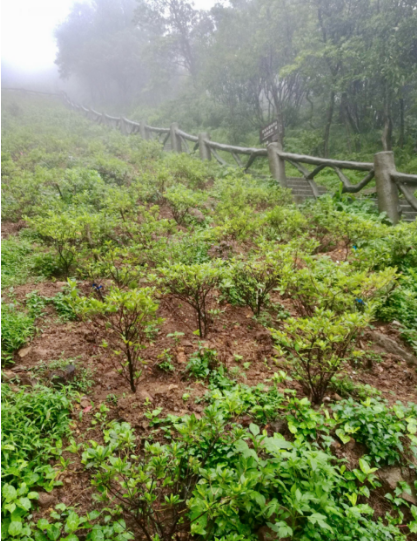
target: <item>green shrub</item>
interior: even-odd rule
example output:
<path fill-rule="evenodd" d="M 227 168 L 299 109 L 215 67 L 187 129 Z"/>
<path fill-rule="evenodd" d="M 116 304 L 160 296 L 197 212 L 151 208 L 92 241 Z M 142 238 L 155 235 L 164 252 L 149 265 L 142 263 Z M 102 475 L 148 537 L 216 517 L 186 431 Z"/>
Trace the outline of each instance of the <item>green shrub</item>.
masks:
<path fill-rule="evenodd" d="M 365 270 L 357 272 L 349 262 L 342 262 L 337 264 L 327 257 L 310 257 L 304 256 L 304 267 L 288 273 L 283 281 L 282 289 L 291 296 L 301 314 L 305 316 L 312 316 L 318 306 L 339 314 L 348 311 L 354 311 L 367 306 L 371 313 L 383 302 L 393 286 L 397 277 L 395 269 L 390 268 L 374 273 Z"/>
<path fill-rule="evenodd" d="M 391 322 L 395 320 L 401 323 L 402 337 L 412 346 L 416 347 L 417 308 L 417 289 L 416 291 L 417 276 L 416 269 L 407 269 L 405 273 L 398 279 L 397 287 L 393 289 L 383 305 L 378 310 L 376 315 L 379 320 Z"/>
<path fill-rule="evenodd" d="M 52 245 L 55 249 L 57 254 L 59 264 L 57 266 L 62 269 L 67 276 L 75 260 L 79 248 L 81 244 L 83 234 L 80 230 L 80 224 L 78 219 L 73 214 L 67 213 L 57 214 L 53 212 L 49 212 L 47 216 L 41 216 L 27 221 L 35 230 L 47 243 Z"/>
<path fill-rule="evenodd" d="M 2 349 L 2 359 L 8 358 L 11 354 L 19 349 L 26 344 L 28 340 L 32 337 L 35 331 L 34 322 L 34 317 L 23 312 L 18 311 L 16 306 L 3 304 L 1 317 L 2 331 L 1 341 Z"/>
<path fill-rule="evenodd" d="M 343 431 L 350 434 L 357 441 L 365 444 L 368 449 L 368 455 L 373 463 L 379 466 L 397 464 L 405 461 L 405 435 L 416 445 L 416 406 L 411 404 L 405 407 L 398 401 L 392 408 L 383 401 L 369 397 L 361 403 L 357 403 L 352 399 L 341 401 L 333 406 L 334 416 L 337 422 L 343 427 Z"/>
<path fill-rule="evenodd" d="M 1 278 L 2 276 L 2 288 L 5 288 L 22 284 L 26 282 L 31 272 L 33 263 L 33 248 L 31 243 L 18 237 L 11 236 L 11 237 L 2 241 L 1 251 L 2 259 Z"/>
<path fill-rule="evenodd" d="M 294 370 L 297 376 L 315 404 L 320 403 L 325 395 L 328 387 L 333 376 L 339 372 L 343 363 L 349 356 L 354 346 L 354 340 L 358 333 L 368 325 L 371 317 L 366 313 L 345 313 L 338 315 L 328 310 L 319 309 L 309 318 L 287 319 L 284 323 L 285 331 L 271 329 L 272 335 L 279 345 L 275 347 L 279 354 L 290 353 L 292 357 Z"/>
<path fill-rule="evenodd" d="M 25 539 L 30 535 L 30 528 L 27 517 L 38 494 L 31 489 L 40 487 L 48 491 L 60 482 L 55 481 L 58 472 L 49 462 L 61 455 L 63 438 L 69 435 L 69 417 L 70 401 L 62 394 L 44 387 L 38 387 L 30 393 L 23 391 L 15 392 L 7 385 L 2 385 L 1 448 L 2 472 L 2 538 Z"/>
<path fill-rule="evenodd" d="M 65 395 L 54 390 L 44 387 L 38 387 L 30 393 L 23 391 L 15 392 L 7 385 L 2 385 L 2 480 L 16 487 L 24 481 L 29 487 L 39 486 L 51 489 L 57 472 L 49 465 L 49 460 L 61 453 L 62 443 L 62 438 L 68 435 L 70 401 Z"/>
<path fill-rule="evenodd" d="M 104 432 L 105 445 L 100 445 L 93 440 L 83 453 L 82 461 L 93 476 L 94 483 L 102 494 L 101 498 L 106 504 L 110 493 L 116 494 L 124 514 L 136 523 L 148 539 L 158 539 L 169 541 L 190 522 L 187 516 L 187 503 L 199 479 L 199 472 L 210 458 L 225 450 L 225 445 L 231 446 L 236 438 L 233 432 L 226 432 L 224 419 L 217 409 L 213 407 L 207 409 L 205 419 L 198 420 L 195 416 L 186 416 L 181 420 L 176 419 L 174 427 L 176 434 L 176 441 L 166 445 L 159 443 L 152 444 L 147 441 L 141 454 L 136 452 L 136 438 L 130 426 L 126 423 L 119 424 L 114 422 Z M 128 485 L 123 478 L 129 479 Z"/>
<path fill-rule="evenodd" d="M 178 224 L 182 225 L 191 220 L 190 210 L 195 209 L 201 206 L 207 198 L 207 195 L 203 192 L 197 192 L 189 189 L 180 184 L 167 189 L 164 193 L 164 197 L 171 209 L 174 219 Z"/>
<path fill-rule="evenodd" d="M 132 393 L 136 392 L 136 384 L 141 374 L 139 367 L 141 362 L 140 351 L 145 348 L 149 327 L 159 324 L 162 320 L 156 317 L 158 306 L 153 299 L 155 290 L 151 288 L 132 289 L 127 292 L 115 287 L 99 300 L 95 298 L 80 297 L 74 281 L 69 281 L 70 289 L 70 294 L 73 310 L 82 317 L 98 316 L 105 321 L 108 331 L 106 340 L 102 347 L 110 347 L 113 354 L 121 358 L 119 362 L 121 375 L 129 382 Z"/>
<path fill-rule="evenodd" d="M 216 350 L 211 349 L 203 347 L 199 347 L 199 349 L 190 356 L 189 361 L 186 367 L 186 370 L 197 379 L 205 379 L 218 367 L 219 363 Z"/>
<path fill-rule="evenodd" d="M 208 300 L 208 296 L 220 283 L 223 277 L 223 269 L 220 264 L 216 263 L 206 263 L 191 265 L 177 264 L 173 264 L 161 269 L 161 284 L 166 287 L 167 291 L 175 297 L 189 304 L 196 312 L 199 336 L 205 338 L 208 331 L 210 322 Z"/>
<path fill-rule="evenodd" d="M 269 238 L 284 240 L 288 241 L 304 233 L 308 227 L 308 219 L 298 209 L 281 206 L 276 206 L 270 211 L 266 213 L 266 225 L 267 231 L 266 233 Z"/>
<path fill-rule="evenodd" d="M 193 190 L 199 189 L 200 190 L 204 188 L 210 175 L 216 168 L 213 164 L 198 160 L 184 153 L 180 154 L 169 153 L 164 156 L 164 166 L 168 169 L 175 180 L 176 184 L 179 182 L 183 183 L 188 187 Z"/>
<path fill-rule="evenodd" d="M 279 285 L 284 272 L 288 273 L 292 267 L 293 260 L 291 254 L 287 254 L 276 250 L 275 252 L 262 253 L 252 259 L 244 260 L 232 260 L 231 265 L 226 275 L 226 279 L 221 286 L 225 290 L 231 289 L 232 293 L 232 300 L 241 304 L 248 306 L 256 316 L 260 315 L 261 309 L 265 307 L 269 300 L 270 293 Z"/>

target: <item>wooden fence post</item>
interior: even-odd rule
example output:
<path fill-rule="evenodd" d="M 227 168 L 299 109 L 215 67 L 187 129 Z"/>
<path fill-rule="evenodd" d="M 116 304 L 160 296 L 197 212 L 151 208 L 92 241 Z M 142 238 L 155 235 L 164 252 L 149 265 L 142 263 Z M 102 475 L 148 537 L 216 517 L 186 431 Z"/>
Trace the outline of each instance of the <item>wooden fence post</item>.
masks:
<path fill-rule="evenodd" d="M 142 120 L 139 122 L 140 126 L 139 128 L 141 137 L 145 140 L 148 139 L 148 131 L 146 127 L 146 122 L 143 120 Z"/>
<path fill-rule="evenodd" d="M 170 126 L 170 136 L 171 150 L 174 152 L 181 153 L 182 149 L 180 137 L 176 134 L 176 130 L 178 129 L 178 124 L 173 122 Z"/>
<path fill-rule="evenodd" d="M 394 159 L 394 155 L 392 151 L 385 151 L 374 154 L 374 169 L 376 181 L 376 187 L 379 212 L 385 212 L 394 225 L 399 222 L 399 198 L 397 185 L 392 180 L 390 175 L 396 171 Z"/>
<path fill-rule="evenodd" d="M 287 182 L 285 168 L 285 160 L 278 155 L 278 151 L 282 150 L 281 144 L 277 142 L 274 142 L 267 145 L 268 154 L 269 166 L 271 174 L 278 182 L 282 187 L 287 187 Z"/>
<path fill-rule="evenodd" d="M 207 160 L 211 160 L 211 152 L 210 147 L 206 144 L 205 140 L 209 140 L 208 134 L 205 132 L 198 134 L 198 138 L 199 152 L 200 158 L 202 161 Z"/>

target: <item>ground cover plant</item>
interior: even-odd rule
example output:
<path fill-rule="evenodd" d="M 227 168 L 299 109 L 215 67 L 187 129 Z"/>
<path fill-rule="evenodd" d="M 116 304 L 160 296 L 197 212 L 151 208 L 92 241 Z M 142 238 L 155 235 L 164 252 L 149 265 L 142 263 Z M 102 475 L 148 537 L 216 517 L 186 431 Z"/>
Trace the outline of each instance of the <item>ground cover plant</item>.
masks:
<path fill-rule="evenodd" d="M 3 204 L 2 371 L 2 537 L 23 541 L 176 540 L 245 541 L 258 539 L 408 541 L 416 530 L 415 469 L 416 443 L 415 368 L 411 362 L 416 341 L 415 314 L 416 223 L 392 226 L 364 203 L 326 196 L 296 208 L 289 191 L 236 170 L 197 160 L 193 155 L 163 153 L 160 143 L 123 135 L 92 123 L 46 98 L 8 96 L 5 101 L 3 144 Z"/>

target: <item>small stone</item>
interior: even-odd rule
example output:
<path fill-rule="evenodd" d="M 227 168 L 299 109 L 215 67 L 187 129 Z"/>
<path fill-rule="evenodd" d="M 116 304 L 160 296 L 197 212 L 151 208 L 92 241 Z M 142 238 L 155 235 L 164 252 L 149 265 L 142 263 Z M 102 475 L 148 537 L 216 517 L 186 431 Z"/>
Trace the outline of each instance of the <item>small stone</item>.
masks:
<path fill-rule="evenodd" d="M 356 444 L 356 442 L 352 437 L 349 442 L 347 442 L 346 446 L 345 444 L 345 448 L 348 450 L 353 450 Z"/>
<path fill-rule="evenodd" d="M 261 331 L 255 334 L 255 340 L 260 343 L 266 343 L 270 344 L 272 340 L 271 335 L 270 333 Z"/>
<path fill-rule="evenodd" d="M 84 397 L 80 400 L 80 404 L 82 408 L 85 408 L 91 405 L 90 402 L 90 400 Z"/>
<path fill-rule="evenodd" d="M 52 372 L 48 375 L 51 382 L 54 386 L 60 386 L 65 385 L 69 383 L 74 380 L 76 372 L 76 368 L 73 364 L 69 364 L 61 370 Z"/>
<path fill-rule="evenodd" d="M 36 381 L 30 378 L 27 374 L 23 373 L 22 373 L 17 376 L 18 382 L 21 386 L 29 386 L 33 387 L 35 385 Z"/>
<path fill-rule="evenodd" d="M 126 397 L 124 398 L 120 398 L 118 401 L 118 405 L 119 409 L 124 410 L 128 410 L 132 409 L 132 398 L 130 397 Z"/>
<path fill-rule="evenodd" d="M 95 342 L 95 336 L 94 332 L 89 329 L 83 329 L 82 332 L 82 334 L 85 340 L 89 342 Z"/>
<path fill-rule="evenodd" d="M 286 432 L 287 428 L 287 421 L 284 419 L 280 419 L 270 423 L 270 427 L 271 427 L 274 433 L 278 433 L 283 434 Z"/>
<path fill-rule="evenodd" d="M 393 467 L 387 467 L 382 469 L 377 472 L 383 484 L 387 486 L 390 490 L 394 491 L 396 488 L 399 482 L 405 482 L 411 485 L 407 478 L 407 474 L 404 475 L 401 468 L 392 466 Z M 416 505 L 416 498 L 414 495 L 414 491 L 412 488 L 411 495 L 406 492 L 401 493 L 401 498 L 411 503 Z"/>
<path fill-rule="evenodd" d="M 20 358 L 24 358 L 26 356 L 31 352 L 32 348 L 33 347 L 25 347 L 27 348 L 23 348 L 18 351 L 18 354 Z"/>
<path fill-rule="evenodd" d="M 37 501 L 40 507 L 45 508 L 54 505 L 57 499 L 55 495 L 52 493 L 39 492 L 38 495 L 39 496 Z"/>
<path fill-rule="evenodd" d="M 151 402 L 153 401 L 153 398 L 146 390 L 142 389 L 137 389 L 136 392 L 136 396 L 143 402 L 147 401 L 147 400 Z"/>
<path fill-rule="evenodd" d="M 411 354 L 407 352 L 402 348 L 392 339 L 388 337 L 382 333 L 375 331 L 369 333 L 372 339 L 376 344 L 384 349 L 389 353 L 391 353 L 400 357 L 410 366 L 417 366 L 417 360 L 416 356 Z"/>
<path fill-rule="evenodd" d="M 341 444 L 335 440 L 334 439 L 331 443 L 331 449 L 335 451 L 336 450 L 340 448 L 341 448 Z"/>
<path fill-rule="evenodd" d="M 168 391 L 175 390 L 173 389 L 178 389 L 179 387 L 178 385 L 170 384 L 168 387 Z"/>
<path fill-rule="evenodd" d="M 39 360 L 45 360 L 47 359 L 49 355 L 49 351 L 48 350 L 44 348 L 39 347 L 35 349 L 34 348 L 33 352 Z"/>
<path fill-rule="evenodd" d="M 241 422 L 244 427 L 248 427 L 251 423 L 252 421 L 251 417 L 247 416 L 244 416 L 241 421 Z"/>
<path fill-rule="evenodd" d="M 177 354 L 176 358 L 178 363 L 183 364 L 187 363 L 187 358 L 184 352 L 183 351 L 179 351 Z"/>
<path fill-rule="evenodd" d="M 2 379 L 4 382 L 8 382 L 16 378 L 17 377 L 15 373 L 13 371 L 9 370 L 2 370 L 1 375 Z"/>

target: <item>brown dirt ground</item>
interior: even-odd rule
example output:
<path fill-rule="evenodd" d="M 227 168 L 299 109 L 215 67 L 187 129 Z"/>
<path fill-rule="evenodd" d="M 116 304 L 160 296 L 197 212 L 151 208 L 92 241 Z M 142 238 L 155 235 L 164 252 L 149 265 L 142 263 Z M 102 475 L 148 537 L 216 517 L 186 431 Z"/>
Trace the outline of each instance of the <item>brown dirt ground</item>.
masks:
<path fill-rule="evenodd" d="M 62 323 L 49 305 L 45 319 L 37 322 L 39 330 L 31 343 L 15 354 L 15 365 L 11 368 L 19 377 L 26 373 L 33 378 L 34 370 L 41 363 L 47 364 L 59 358 L 73 360 L 91 372 L 94 383 L 84 398 L 84 405 L 75 402 L 72 414 L 74 434 L 78 441 L 101 440 L 101 431 L 91 427 L 91 421 L 101 403 L 105 403 L 111 409 L 107 418 L 127 421 L 135 428 L 139 439 L 147 438 L 149 423 L 143 413 L 148 409 L 144 402 L 149 398 L 152 408 L 163 407 L 162 415 L 194 413 L 200 415 L 204 407 L 194 401 L 205 394 L 206 388 L 203 383 L 188 378 L 185 372 L 188 356 L 198 348 L 199 338 L 192 333 L 197 328 L 192 309 L 175 299 L 168 297 L 161 300 L 158 315 L 164 319 L 154 342 L 145 349 L 141 357 L 146 361 L 135 396 L 131 393 L 127 383 L 116 370 L 115 358 L 99 345 L 106 336 L 106 331 L 96 323 L 78 321 Z M 221 307 L 222 312 L 213 324 L 204 343 L 217 351 L 219 360 L 229 367 L 241 367 L 237 380 L 252 386 L 262 382 L 267 384 L 272 372 L 288 366 L 284 359 L 277 358 L 269 332 L 254 320 L 249 309 L 226 304 Z M 382 354 L 383 362 L 373 362 L 371 368 L 346 366 L 345 372 L 355 382 L 367 383 L 377 388 L 390 403 L 400 400 L 405 403 L 416 401 L 416 369 L 407 366 L 403 359 L 383 351 L 363 338 L 359 340 L 359 348 Z M 64 485 L 53 490 L 55 500 L 52 506 L 61 501 L 68 505 L 79 503 L 81 512 L 94 507 L 89 477 L 77 456 L 64 451 L 64 458 L 69 458 L 72 463 L 60 477 Z M 58 281 L 24 285 L 15 287 L 13 293 L 14 298 L 23 303 L 27 294 L 35 290 L 42 296 L 53 298 L 66 284 Z M 351 448 L 349 444 L 336 450 L 336 456 L 347 458 L 350 466 L 355 466 L 364 450 L 357 445 Z M 164 373 L 158 368 L 159 354 L 168 349 L 176 369 L 174 373 Z M 378 325 L 380 332 L 384 332 L 406 349 L 399 337 L 399 332 L 393 324 Z M 272 300 L 280 303 L 293 315 L 297 314 L 291 301 L 275 295 Z M 382 496 L 375 495 L 377 515 L 384 514 L 387 505 Z M 18 224 L 5 224 L 3 228 L 4 235 L 15 234 L 19 229 Z M 177 347 L 167 335 L 175 331 L 185 333 Z M 299 396 L 304 396 L 300 382 L 292 381 L 286 387 L 294 388 Z M 80 289 L 87 294 L 92 290 L 89 282 L 81 282 Z M 118 398 L 117 405 L 105 401 L 110 393 Z M 35 518 L 48 515 L 49 507 L 37 511 Z M 87 399 L 94 408 L 81 414 Z M 250 368 L 245 371 L 241 365 L 250 361 Z M 182 398 L 185 392 L 191 395 L 186 403 Z M 237 361 L 234 355 L 243 357 Z M 105 289 L 109 284 L 103 280 Z"/>
<path fill-rule="evenodd" d="M 7 239 L 10 235 L 14 235 L 19 232 L 22 228 L 26 227 L 26 224 L 24 220 L 20 220 L 20 221 L 16 223 L 10 222 L 2 222 L 1 229 L 1 239 Z"/>

